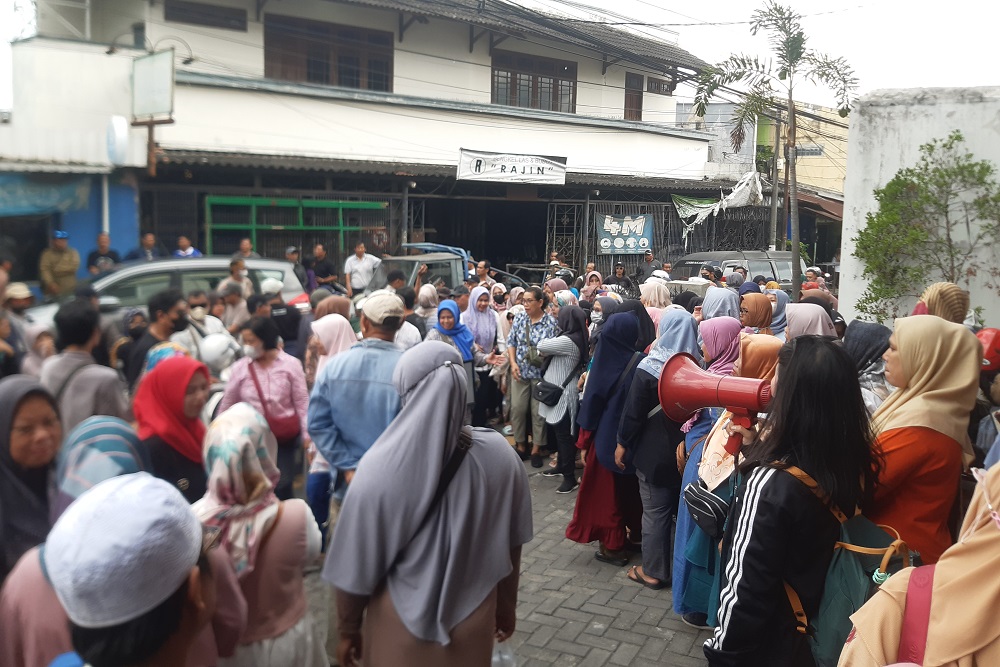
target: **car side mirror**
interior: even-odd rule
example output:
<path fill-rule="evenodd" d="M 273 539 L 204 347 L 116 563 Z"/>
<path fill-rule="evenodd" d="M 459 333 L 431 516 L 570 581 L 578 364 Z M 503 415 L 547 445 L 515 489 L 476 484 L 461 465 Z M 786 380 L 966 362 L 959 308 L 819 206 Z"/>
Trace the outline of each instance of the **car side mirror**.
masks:
<path fill-rule="evenodd" d="M 121 302 L 119 298 L 111 296 L 101 296 L 99 299 L 99 311 L 102 313 L 109 313 L 117 311 L 121 308 Z"/>

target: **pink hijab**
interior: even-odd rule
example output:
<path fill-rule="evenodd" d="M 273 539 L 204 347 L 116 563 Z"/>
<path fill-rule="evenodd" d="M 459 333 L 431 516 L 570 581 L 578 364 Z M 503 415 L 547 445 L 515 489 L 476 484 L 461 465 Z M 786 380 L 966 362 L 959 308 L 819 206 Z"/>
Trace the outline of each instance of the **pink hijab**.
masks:
<path fill-rule="evenodd" d="M 699 327 L 699 332 L 703 340 L 704 347 L 710 360 L 707 370 L 711 374 L 728 376 L 732 374 L 734 365 L 739 356 L 742 326 L 737 319 L 726 316 L 722 316 L 702 321 Z"/>
<path fill-rule="evenodd" d="M 325 316 L 311 324 L 311 329 L 327 352 L 317 359 L 317 377 L 328 361 L 338 354 L 348 349 L 356 343 L 358 339 L 349 322 L 346 318 L 339 314 L 334 313 Z"/>

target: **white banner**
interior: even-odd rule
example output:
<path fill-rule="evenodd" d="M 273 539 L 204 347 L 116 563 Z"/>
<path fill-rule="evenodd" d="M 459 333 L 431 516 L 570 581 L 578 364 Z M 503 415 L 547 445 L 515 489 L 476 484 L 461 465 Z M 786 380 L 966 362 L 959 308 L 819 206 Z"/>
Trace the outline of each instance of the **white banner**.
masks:
<path fill-rule="evenodd" d="M 485 152 L 460 149 L 460 156 L 457 172 L 457 180 L 466 180 L 517 183 L 556 184 L 561 185 L 565 184 L 566 168 L 566 158 Z"/>

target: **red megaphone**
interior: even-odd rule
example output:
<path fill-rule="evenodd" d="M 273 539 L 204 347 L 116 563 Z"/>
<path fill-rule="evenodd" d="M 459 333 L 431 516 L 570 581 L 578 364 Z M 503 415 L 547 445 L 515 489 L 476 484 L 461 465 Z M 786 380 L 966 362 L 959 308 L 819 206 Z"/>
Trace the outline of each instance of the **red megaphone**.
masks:
<path fill-rule="evenodd" d="M 770 381 L 759 379 L 719 376 L 704 372 L 691 355 L 679 352 L 666 361 L 660 377 L 658 388 L 659 400 L 665 414 L 674 421 L 683 423 L 696 411 L 706 407 L 723 407 L 733 415 L 733 423 L 746 428 L 752 427 L 758 413 L 766 410 L 771 398 Z M 734 456 L 742 445 L 742 436 L 737 433 L 729 437 L 725 449 Z"/>

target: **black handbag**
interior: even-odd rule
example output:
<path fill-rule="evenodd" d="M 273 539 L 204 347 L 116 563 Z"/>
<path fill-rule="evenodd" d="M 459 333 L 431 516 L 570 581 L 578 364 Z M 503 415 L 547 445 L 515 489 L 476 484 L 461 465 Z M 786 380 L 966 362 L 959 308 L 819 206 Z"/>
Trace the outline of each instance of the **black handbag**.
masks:
<path fill-rule="evenodd" d="M 689 512 L 696 523 L 703 531 L 711 537 L 716 539 L 722 536 L 729 509 L 729 504 L 721 498 L 710 491 L 703 480 L 699 479 L 690 483 L 684 488 L 683 493 Z"/>
<path fill-rule="evenodd" d="M 532 395 L 534 399 L 547 406 L 551 407 L 558 404 L 565 389 L 571 380 L 578 376 L 580 365 L 574 368 L 561 385 L 559 385 L 542 380 L 537 383 L 532 390 Z"/>

